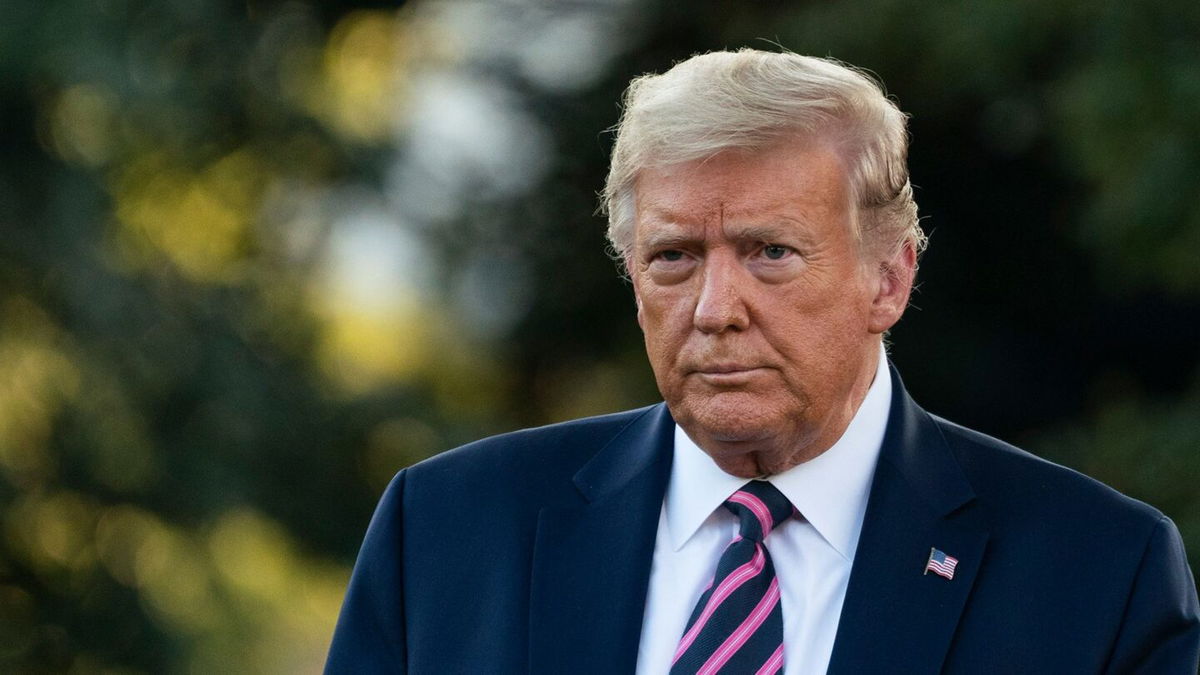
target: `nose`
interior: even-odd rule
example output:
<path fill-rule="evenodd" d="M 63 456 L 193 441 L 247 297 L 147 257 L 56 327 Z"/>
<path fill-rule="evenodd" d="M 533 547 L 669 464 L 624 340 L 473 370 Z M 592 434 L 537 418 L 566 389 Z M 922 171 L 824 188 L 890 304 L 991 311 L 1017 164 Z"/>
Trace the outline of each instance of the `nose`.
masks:
<path fill-rule="evenodd" d="M 749 324 L 749 313 L 743 297 L 745 280 L 738 263 L 729 256 L 718 254 L 712 254 L 705 259 L 699 294 L 694 312 L 694 326 L 703 333 L 716 333 L 745 330 Z"/>

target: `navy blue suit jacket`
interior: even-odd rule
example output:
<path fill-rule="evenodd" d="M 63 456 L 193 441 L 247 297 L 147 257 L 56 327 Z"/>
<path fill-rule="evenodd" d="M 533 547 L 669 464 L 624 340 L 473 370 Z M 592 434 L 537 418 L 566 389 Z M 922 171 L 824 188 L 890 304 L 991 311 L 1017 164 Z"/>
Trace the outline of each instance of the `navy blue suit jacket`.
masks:
<path fill-rule="evenodd" d="M 928 414 L 909 399 L 893 370 L 894 397 L 828 673 L 1159 673 L 1195 675 L 1200 658 L 1200 609 L 1178 531 L 1164 515 L 1089 478 Z M 508 434 L 476 442 L 405 469 L 395 477 L 379 504 L 354 569 L 327 663 L 326 673 L 632 673 L 635 666 L 655 534 L 671 460 L 673 422 L 664 404 L 638 410 Z M 922 572 L 933 546 L 960 560 L 952 580 Z"/>

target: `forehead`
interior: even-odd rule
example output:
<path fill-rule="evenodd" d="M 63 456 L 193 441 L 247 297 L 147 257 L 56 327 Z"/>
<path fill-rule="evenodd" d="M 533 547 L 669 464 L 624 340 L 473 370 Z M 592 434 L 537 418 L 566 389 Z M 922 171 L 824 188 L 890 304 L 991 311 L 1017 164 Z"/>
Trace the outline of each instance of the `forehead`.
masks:
<path fill-rule="evenodd" d="M 727 225 L 741 223 L 758 227 L 784 227 L 843 220 L 851 211 L 850 193 L 847 175 L 841 156 L 830 144 L 818 142 L 792 142 L 757 151 L 727 150 L 706 159 L 643 170 L 638 178 L 635 191 L 637 229 L 640 235 L 647 228 L 688 228 L 713 224 Z"/>

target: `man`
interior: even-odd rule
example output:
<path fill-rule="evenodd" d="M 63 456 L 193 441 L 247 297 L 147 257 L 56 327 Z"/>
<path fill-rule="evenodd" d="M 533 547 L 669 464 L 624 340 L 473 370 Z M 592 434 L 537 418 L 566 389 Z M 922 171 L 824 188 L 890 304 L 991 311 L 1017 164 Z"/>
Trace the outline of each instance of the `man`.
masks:
<path fill-rule="evenodd" d="M 1200 655 L 1200 609 L 1178 532 L 1164 515 L 1080 475 L 923 412 L 909 397 L 883 354 L 882 338 L 905 311 L 923 241 L 907 176 L 905 117 L 868 77 L 832 61 L 748 50 L 696 56 L 662 75 L 635 79 L 627 94 L 605 195 L 612 242 L 629 273 L 650 363 L 666 404 L 486 439 L 401 471 L 384 494 L 355 567 L 326 672 L 501 673 L 1195 673 Z"/>

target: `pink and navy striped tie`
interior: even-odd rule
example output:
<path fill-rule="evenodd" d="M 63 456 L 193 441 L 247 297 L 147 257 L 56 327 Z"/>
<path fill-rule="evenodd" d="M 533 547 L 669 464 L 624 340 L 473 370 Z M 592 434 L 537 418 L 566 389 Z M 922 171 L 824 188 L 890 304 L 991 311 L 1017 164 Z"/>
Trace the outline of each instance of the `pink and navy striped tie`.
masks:
<path fill-rule="evenodd" d="M 748 483 L 723 503 L 739 520 L 739 533 L 721 555 L 713 581 L 698 601 L 675 653 L 670 675 L 712 675 L 718 673 L 756 675 L 770 675 L 783 670 L 783 626 L 779 587 L 772 560 L 762 541 L 776 526 L 792 516 L 794 510 L 787 498 L 768 482 L 756 480 Z"/>

